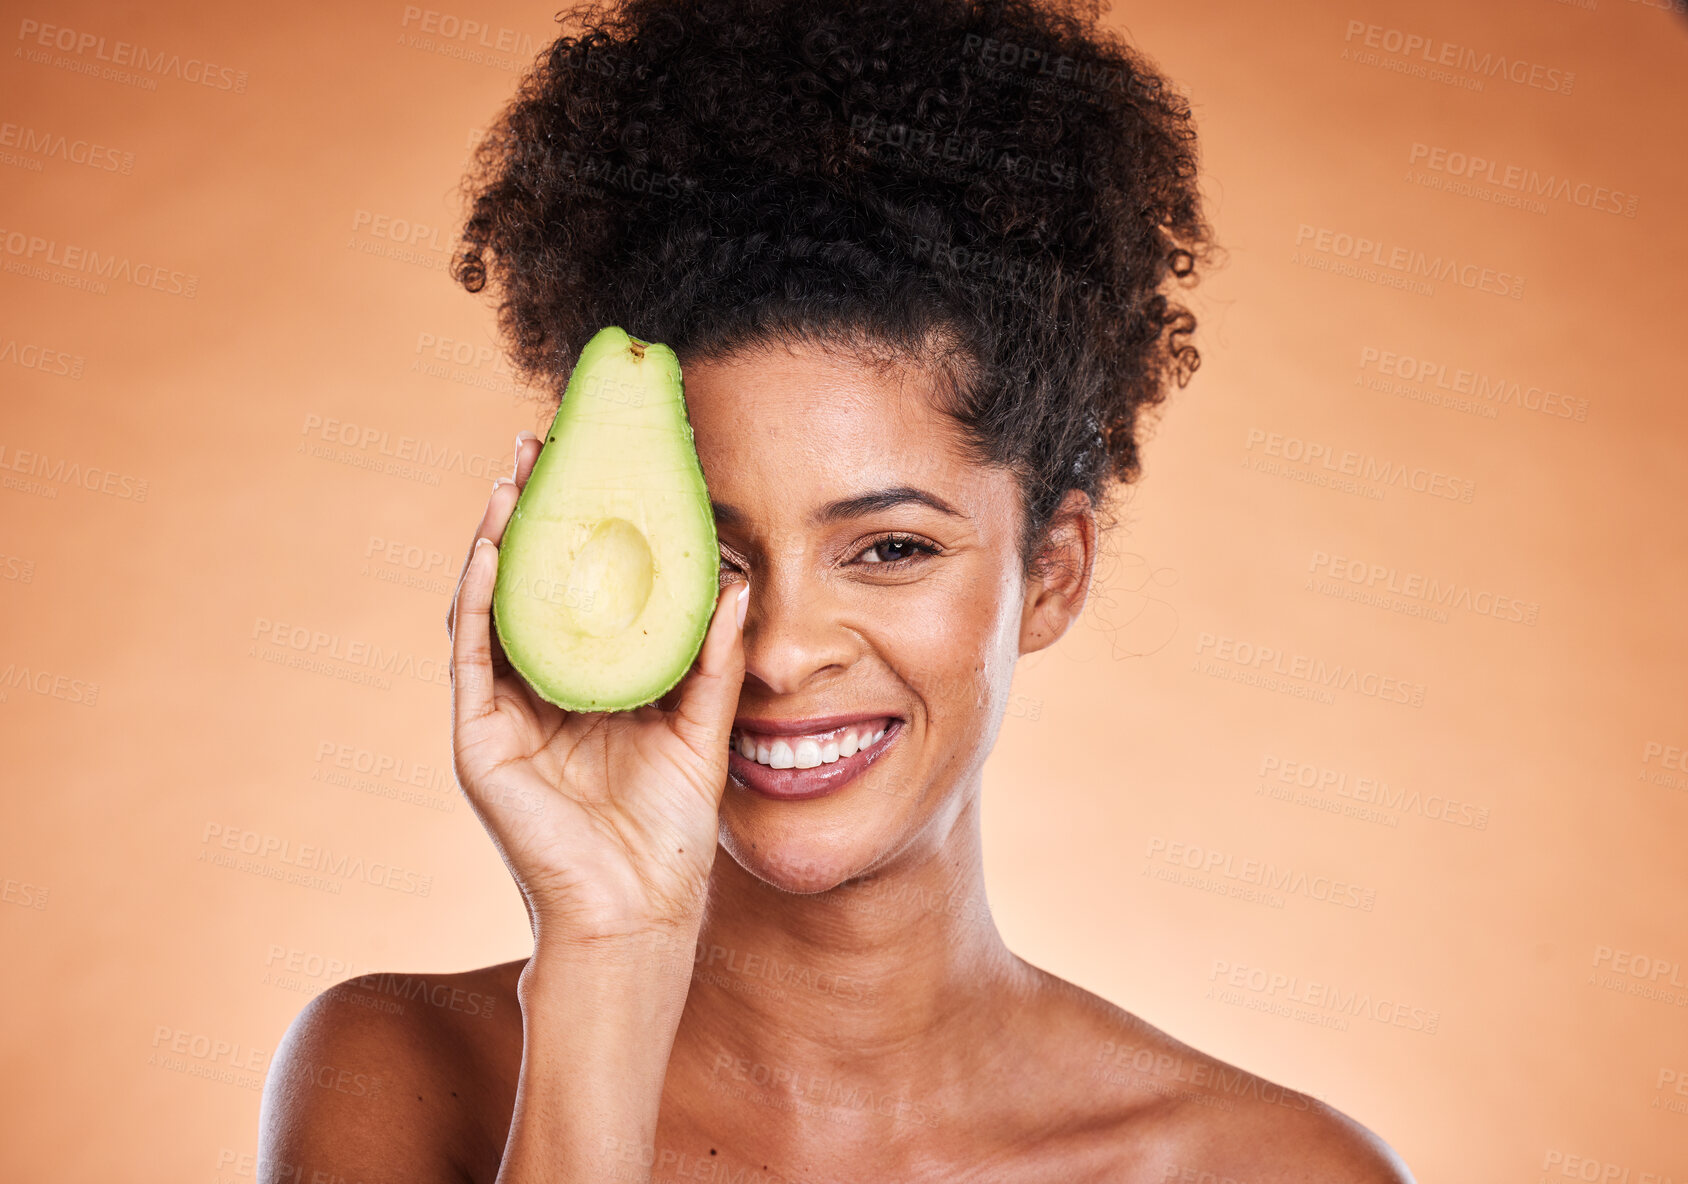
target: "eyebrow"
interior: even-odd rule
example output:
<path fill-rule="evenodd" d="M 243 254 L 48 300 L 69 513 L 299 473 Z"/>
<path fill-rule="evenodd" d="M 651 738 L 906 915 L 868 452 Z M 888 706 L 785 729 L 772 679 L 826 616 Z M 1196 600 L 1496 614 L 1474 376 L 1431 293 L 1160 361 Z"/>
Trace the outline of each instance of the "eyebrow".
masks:
<path fill-rule="evenodd" d="M 920 504 L 955 517 L 966 516 L 933 493 L 909 486 L 895 486 L 829 502 L 810 516 L 813 523 L 821 525 L 864 516 L 905 504 Z M 711 501 L 715 519 L 719 525 L 741 525 L 747 518 L 742 511 L 728 504 Z"/>

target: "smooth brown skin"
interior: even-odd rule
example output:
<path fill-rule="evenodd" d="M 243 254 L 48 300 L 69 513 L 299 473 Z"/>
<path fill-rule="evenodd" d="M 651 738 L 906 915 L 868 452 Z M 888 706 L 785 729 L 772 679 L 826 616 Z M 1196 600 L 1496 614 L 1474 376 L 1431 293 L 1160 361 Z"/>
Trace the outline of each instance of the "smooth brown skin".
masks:
<path fill-rule="evenodd" d="M 1096 554 L 1096 521 L 1086 498 L 1070 494 L 1050 532 L 1051 575 L 1026 581 L 1015 548 L 1020 510 L 1014 478 L 966 457 L 956 427 L 934 407 L 922 376 L 804 347 L 684 365 L 688 410 L 712 500 L 738 511 L 720 524 L 725 590 L 697 668 L 660 704 L 617 715 L 568 715 L 539 701 L 487 645 L 492 548 L 474 545 L 453 607 L 458 778 L 522 888 L 536 935 L 533 958 L 462 973 L 342 982 L 304 1008 L 279 1049 L 264 1096 L 259 1179 L 432 1182 L 557 1180 L 923 1181 L 1412 1182 L 1405 1165 L 1372 1133 L 1316 1100 L 1265 1083 L 1183 1045 L 1113 1005 L 1021 961 L 1004 946 L 985 905 L 979 824 L 981 772 L 1007 703 L 1016 658 L 1052 645 L 1082 612 Z M 771 802 L 725 781 L 726 738 L 735 710 L 749 717 L 872 711 L 903 717 L 907 727 L 885 758 L 840 793 L 806 803 Z M 903 484 L 938 495 L 960 515 L 910 503 L 822 525 L 811 515 L 832 500 Z M 476 536 L 497 542 L 540 448 L 535 436 L 518 440 L 514 479 L 496 485 Z M 908 549 L 869 545 L 889 530 L 935 546 L 940 553 L 885 567 Z M 742 634 L 733 619 L 739 579 L 752 588 Z M 524 1078 L 524 1007 L 532 1073 Z"/>

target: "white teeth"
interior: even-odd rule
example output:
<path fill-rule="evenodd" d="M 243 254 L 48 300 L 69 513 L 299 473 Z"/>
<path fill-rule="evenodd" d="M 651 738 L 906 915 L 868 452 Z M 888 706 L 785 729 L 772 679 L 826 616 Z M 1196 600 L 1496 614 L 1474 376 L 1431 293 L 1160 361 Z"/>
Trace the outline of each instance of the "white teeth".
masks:
<path fill-rule="evenodd" d="M 850 757 L 879 741 L 888 729 L 886 725 L 871 733 L 860 732 L 852 728 L 844 728 L 840 734 L 827 737 L 824 742 L 814 737 L 798 737 L 793 741 L 777 737 L 770 742 L 753 739 L 747 734 L 740 733 L 734 747 L 742 757 L 772 768 L 811 768 Z"/>

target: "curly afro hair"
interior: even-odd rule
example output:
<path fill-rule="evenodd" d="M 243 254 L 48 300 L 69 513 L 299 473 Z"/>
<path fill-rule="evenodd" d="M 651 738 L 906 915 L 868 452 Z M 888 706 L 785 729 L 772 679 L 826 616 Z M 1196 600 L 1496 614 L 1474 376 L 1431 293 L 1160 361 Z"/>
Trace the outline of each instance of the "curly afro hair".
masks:
<path fill-rule="evenodd" d="M 472 293 L 496 285 L 499 326 L 519 372 L 560 394 L 579 349 L 599 327 L 614 324 L 696 359 L 800 340 L 847 350 L 871 366 L 916 362 L 935 375 L 944 404 L 981 460 L 1013 471 L 1024 495 L 1020 554 L 1027 560 L 1067 490 L 1079 489 L 1101 505 L 1106 481 L 1138 478 L 1140 414 L 1197 369 L 1193 315 L 1170 294 L 1210 258 L 1189 105 L 1137 51 L 1062 0 L 624 0 L 576 9 L 573 29 L 544 50 L 478 148 L 463 184 L 467 213 L 451 276 Z"/>

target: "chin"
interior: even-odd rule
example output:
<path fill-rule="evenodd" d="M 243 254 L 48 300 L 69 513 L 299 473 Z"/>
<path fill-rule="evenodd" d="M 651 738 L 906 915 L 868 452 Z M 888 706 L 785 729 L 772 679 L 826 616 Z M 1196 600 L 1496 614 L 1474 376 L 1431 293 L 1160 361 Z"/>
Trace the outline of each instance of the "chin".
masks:
<path fill-rule="evenodd" d="M 889 821 L 838 817 L 843 811 L 825 810 L 832 818 L 820 818 L 821 810 L 803 809 L 801 803 L 744 802 L 723 804 L 719 841 L 724 850 L 745 872 L 771 887 L 787 893 L 805 895 L 829 891 L 878 866 L 885 848 L 876 832 Z"/>

